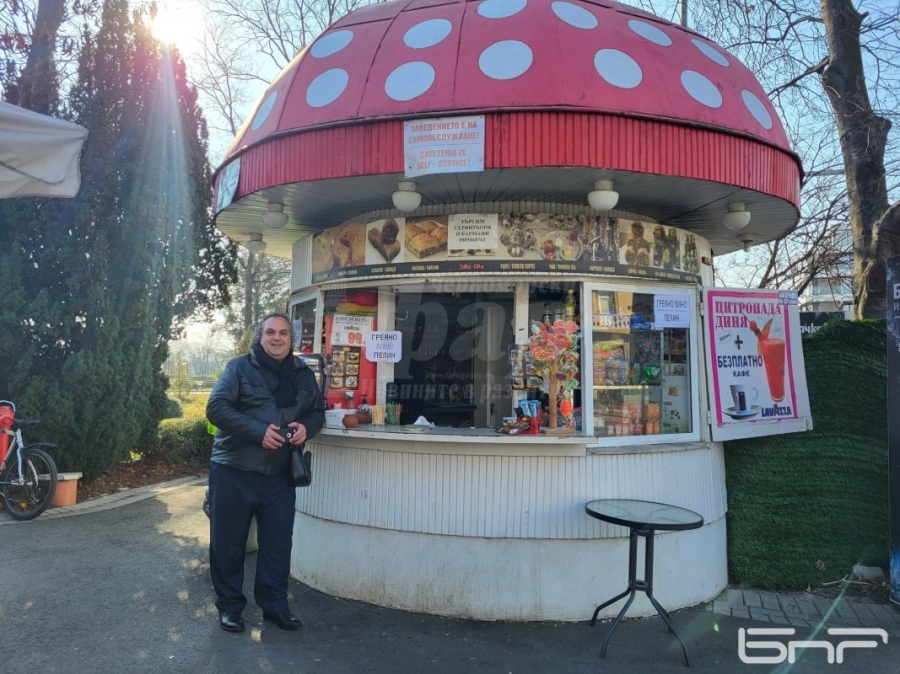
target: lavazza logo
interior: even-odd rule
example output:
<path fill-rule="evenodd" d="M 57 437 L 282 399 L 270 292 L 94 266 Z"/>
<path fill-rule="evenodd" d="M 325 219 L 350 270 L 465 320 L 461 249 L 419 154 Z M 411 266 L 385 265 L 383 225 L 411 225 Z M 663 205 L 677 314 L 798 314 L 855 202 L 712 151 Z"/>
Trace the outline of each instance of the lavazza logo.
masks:
<path fill-rule="evenodd" d="M 777 640 L 749 640 L 747 636 L 758 637 L 790 637 L 795 635 L 796 630 L 792 628 L 741 628 L 738 635 L 740 660 L 747 664 L 779 664 L 784 662 L 795 663 L 799 652 L 809 649 L 823 649 L 829 664 L 843 664 L 845 650 L 876 648 L 879 644 L 878 640 L 863 637 L 879 637 L 884 644 L 888 644 L 888 633 L 882 628 L 830 628 L 826 630 L 829 636 L 848 637 L 835 642 L 823 640 L 790 640 L 785 643 Z M 777 655 L 749 655 L 747 651 L 775 651 Z"/>

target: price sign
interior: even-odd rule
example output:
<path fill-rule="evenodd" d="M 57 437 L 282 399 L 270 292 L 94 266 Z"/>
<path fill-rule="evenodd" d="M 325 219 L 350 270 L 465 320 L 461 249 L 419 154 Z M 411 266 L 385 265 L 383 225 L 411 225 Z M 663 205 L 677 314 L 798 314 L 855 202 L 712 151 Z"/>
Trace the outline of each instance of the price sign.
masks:
<path fill-rule="evenodd" d="M 338 314 L 334 316 L 331 333 L 331 346 L 362 346 L 365 341 L 365 335 L 372 331 L 373 328 L 374 318 L 369 316 L 354 316 Z"/>

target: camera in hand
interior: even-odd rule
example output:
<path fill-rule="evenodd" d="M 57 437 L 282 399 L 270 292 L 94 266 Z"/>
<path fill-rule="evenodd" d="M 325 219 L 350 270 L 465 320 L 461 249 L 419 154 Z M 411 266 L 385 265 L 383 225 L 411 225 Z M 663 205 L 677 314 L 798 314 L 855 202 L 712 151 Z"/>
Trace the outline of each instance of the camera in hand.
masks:
<path fill-rule="evenodd" d="M 295 432 L 293 428 L 286 428 L 277 430 L 279 434 L 282 438 L 284 443 L 288 443 L 293 436 Z"/>

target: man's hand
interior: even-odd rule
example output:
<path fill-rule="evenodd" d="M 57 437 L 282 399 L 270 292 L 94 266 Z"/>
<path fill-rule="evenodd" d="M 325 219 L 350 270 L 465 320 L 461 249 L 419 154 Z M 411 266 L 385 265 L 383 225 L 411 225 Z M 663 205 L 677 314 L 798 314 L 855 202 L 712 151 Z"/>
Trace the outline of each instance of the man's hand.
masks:
<path fill-rule="evenodd" d="M 303 444 L 307 438 L 307 430 L 305 426 L 297 422 L 292 422 L 287 425 L 295 431 L 293 436 L 290 440 L 291 445 L 296 446 Z"/>
<path fill-rule="evenodd" d="M 270 451 L 279 449 L 282 445 L 284 441 L 280 434 L 278 433 L 279 427 L 273 424 L 270 424 L 266 431 L 262 441 L 262 448 Z"/>

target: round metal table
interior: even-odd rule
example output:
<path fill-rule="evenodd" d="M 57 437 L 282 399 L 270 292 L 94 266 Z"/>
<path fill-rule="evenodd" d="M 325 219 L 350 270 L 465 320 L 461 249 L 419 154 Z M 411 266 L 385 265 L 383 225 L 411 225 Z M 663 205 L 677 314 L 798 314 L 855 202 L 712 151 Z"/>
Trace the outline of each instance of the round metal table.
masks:
<path fill-rule="evenodd" d="M 657 530 L 672 531 L 695 529 L 704 525 L 703 517 L 696 512 L 680 507 L 648 501 L 620 499 L 604 499 L 588 502 L 585 506 L 585 511 L 589 516 L 609 523 L 628 527 L 630 531 L 629 552 L 628 587 L 621 593 L 601 604 L 595 609 L 590 625 L 594 625 L 600 610 L 627 596 L 628 600 L 613 621 L 606 635 L 600 655 L 604 659 L 611 635 L 633 601 L 637 590 L 643 591 L 667 625 L 670 632 L 674 634 L 681 644 L 686 666 L 691 667 L 685 643 L 678 634 L 669 615 L 653 595 L 654 534 Z M 636 578 L 638 537 L 645 539 L 645 556 L 644 579 Z"/>

